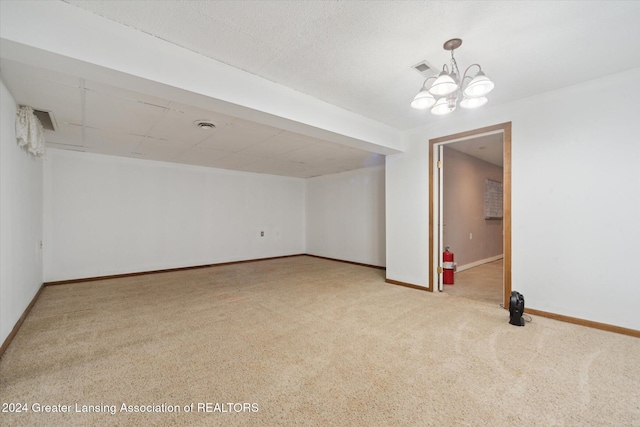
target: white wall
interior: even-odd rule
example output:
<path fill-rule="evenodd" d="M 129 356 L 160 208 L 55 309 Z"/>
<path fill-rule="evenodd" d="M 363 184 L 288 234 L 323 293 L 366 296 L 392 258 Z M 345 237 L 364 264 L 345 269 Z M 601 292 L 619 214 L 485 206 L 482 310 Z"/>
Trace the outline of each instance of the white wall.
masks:
<path fill-rule="evenodd" d="M 385 176 L 384 167 L 372 167 L 337 174 L 307 179 L 306 219 L 307 227 L 306 233 L 307 253 L 327 257 L 379 266 L 385 266 Z"/>
<path fill-rule="evenodd" d="M 502 106 L 470 112 L 460 112 L 414 132 L 408 152 L 387 157 L 387 278 L 418 284 L 427 283 L 428 223 L 428 139 L 512 120 L 512 288 L 523 293 L 528 307 L 555 313 L 640 330 L 640 319 L 637 315 L 640 290 L 634 264 L 640 257 L 640 142 L 637 125 L 640 109 L 640 68 L 590 81 Z"/>
<path fill-rule="evenodd" d="M 429 192 L 428 185 L 429 181 L 428 170 L 429 147 L 427 141 L 408 143 L 404 153 L 386 157 L 385 195 L 386 205 L 386 278 L 424 287 L 428 287 L 428 262 L 429 254 L 428 241 L 429 237 L 428 220 Z"/>
<path fill-rule="evenodd" d="M 51 149 L 45 162 L 44 221 L 45 232 L 44 281 L 53 281 L 217 263 L 305 253 L 305 183 L 303 179 L 257 174 Z"/>
<path fill-rule="evenodd" d="M 42 284 L 42 252 L 40 248 L 42 237 L 42 160 L 35 158 L 17 145 L 15 135 L 16 103 L 2 81 L 0 81 L 0 345 L 4 342 Z"/>

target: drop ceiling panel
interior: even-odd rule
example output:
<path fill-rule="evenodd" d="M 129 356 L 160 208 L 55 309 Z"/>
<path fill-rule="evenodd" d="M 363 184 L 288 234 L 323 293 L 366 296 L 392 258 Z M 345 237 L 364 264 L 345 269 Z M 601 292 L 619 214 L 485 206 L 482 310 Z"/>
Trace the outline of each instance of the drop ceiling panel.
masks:
<path fill-rule="evenodd" d="M 84 81 L 84 88 L 90 91 L 117 98 L 121 98 L 126 100 L 140 102 L 161 107 L 169 107 L 170 101 L 137 92 L 134 92 L 120 88 L 87 80 L 88 81 Z"/>
<path fill-rule="evenodd" d="M 299 177 L 304 177 L 309 167 L 308 165 L 297 162 L 281 159 L 271 158 L 273 159 L 265 159 L 259 163 L 253 164 L 238 169 L 246 171 L 259 173 L 279 175 Z"/>
<path fill-rule="evenodd" d="M 316 162 L 311 164 L 307 174 L 305 177 L 310 177 L 319 176 L 332 173 L 338 173 L 358 169 L 383 165 L 385 160 L 384 156 L 379 155 L 372 153 L 361 153 L 357 155 L 352 155 L 348 157 L 344 157 Z"/>
<path fill-rule="evenodd" d="M 268 134 L 275 135 L 284 131 L 281 129 L 266 125 L 238 118 L 233 118 L 233 123 L 234 127 L 242 128 L 243 127 L 248 128 Z"/>
<path fill-rule="evenodd" d="M 310 138 L 288 132 L 283 132 L 266 140 L 259 144 L 250 147 L 242 151 L 244 153 L 262 156 L 267 158 L 280 157 L 282 155 L 309 145 L 314 143 L 311 138 Z"/>
<path fill-rule="evenodd" d="M 197 115 L 192 115 L 173 110 L 168 110 L 160 121 L 156 122 L 147 135 L 158 139 L 159 138 L 169 141 L 175 144 L 180 144 L 184 146 L 192 146 L 212 136 L 215 130 L 207 130 L 198 128 L 194 122 L 207 116 Z"/>
<path fill-rule="evenodd" d="M 258 127 L 251 127 L 239 126 L 233 123 L 231 125 L 220 128 L 216 128 L 215 133 L 210 137 L 198 144 L 199 148 L 213 149 L 222 151 L 237 152 L 241 151 L 247 148 L 265 141 L 277 133 L 283 131 L 271 130 L 265 130 Z"/>
<path fill-rule="evenodd" d="M 218 112 L 214 112 L 200 108 L 172 101 L 168 107 L 173 111 L 177 111 L 185 114 L 185 117 L 192 118 L 195 120 L 206 120 L 211 121 L 220 126 L 229 124 L 235 120 L 240 120 L 231 116 Z"/>
<path fill-rule="evenodd" d="M 212 164 L 215 167 L 227 169 L 233 169 L 235 170 L 245 168 L 251 169 L 254 165 L 258 165 L 266 159 L 264 157 L 253 155 L 247 154 L 240 152 L 242 153 L 234 153 L 228 156 L 220 158 L 215 160 Z"/>
<path fill-rule="evenodd" d="M 45 130 L 45 141 L 48 143 L 69 144 L 70 145 L 83 146 L 84 142 L 82 126 L 72 125 L 63 122 L 63 123 L 58 122 L 57 131 L 53 131 Z"/>
<path fill-rule="evenodd" d="M 58 75 L 43 69 L 34 69 L 19 63 L 11 63 L 3 69 L 3 79 L 18 102 L 51 110 L 58 121 L 58 130 L 44 132 L 48 147 L 113 155 L 288 176 L 307 177 L 342 171 L 350 165 L 364 165 L 369 153 L 307 136 L 169 100 L 165 100 L 71 76 Z M 218 126 L 212 132 L 199 129 L 193 123 L 198 120 L 211 120 Z M 83 93 L 85 98 L 83 115 Z M 78 88 L 68 84 L 76 83 Z"/>
<path fill-rule="evenodd" d="M 369 153 L 349 147 L 336 146 L 336 150 L 338 154 L 337 160 L 340 161 L 355 161 L 353 160 L 359 161 L 369 157 L 374 156 L 374 153 Z M 383 158 L 385 156 L 375 156 Z"/>
<path fill-rule="evenodd" d="M 49 148 L 59 149 L 64 150 L 71 151 L 86 152 L 86 148 L 83 146 L 72 145 L 68 144 L 48 143 L 47 143 L 46 147 Z"/>
<path fill-rule="evenodd" d="M 125 133 L 139 135 L 146 135 L 156 122 L 160 121 L 166 109 L 164 108 L 90 91 L 86 91 L 86 106 L 85 125 L 95 128 L 106 130 L 119 131 Z"/>
<path fill-rule="evenodd" d="M 196 147 L 192 147 L 177 157 L 175 161 L 182 163 L 201 166 L 214 167 L 217 160 L 230 156 L 232 153 L 225 151 L 221 151 Z"/>
<path fill-rule="evenodd" d="M 136 152 L 138 144 L 141 140 L 140 136 L 131 135 L 127 134 L 108 131 L 100 129 L 85 128 L 85 146 L 88 152 L 92 152 L 111 155 L 117 155 L 129 157 Z"/>
<path fill-rule="evenodd" d="M 348 159 L 340 159 L 337 163 L 341 165 L 349 170 L 384 165 L 385 163 L 385 157 L 374 153 L 369 154 L 362 155 L 355 157 L 355 156 Z"/>
<path fill-rule="evenodd" d="M 341 165 L 330 164 L 332 165 L 325 165 L 312 168 L 305 171 L 304 175 L 300 176 L 302 178 L 310 178 L 324 175 L 331 174 L 339 173 L 348 171 L 353 169 L 346 168 L 348 167 Z"/>
<path fill-rule="evenodd" d="M 290 152 L 284 155 L 283 158 L 292 161 L 304 163 L 324 162 L 325 161 L 338 159 L 345 154 L 352 154 L 350 148 L 327 142 L 318 142 Z"/>

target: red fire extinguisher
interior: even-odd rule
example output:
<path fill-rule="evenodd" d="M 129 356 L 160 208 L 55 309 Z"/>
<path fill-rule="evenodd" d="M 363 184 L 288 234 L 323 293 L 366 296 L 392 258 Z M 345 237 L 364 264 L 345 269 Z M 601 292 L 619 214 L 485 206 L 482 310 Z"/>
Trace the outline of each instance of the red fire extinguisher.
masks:
<path fill-rule="evenodd" d="M 447 246 L 444 251 L 442 256 L 443 266 L 443 284 L 448 285 L 454 285 L 454 254 L 449 251 L 449 246 Z"/>

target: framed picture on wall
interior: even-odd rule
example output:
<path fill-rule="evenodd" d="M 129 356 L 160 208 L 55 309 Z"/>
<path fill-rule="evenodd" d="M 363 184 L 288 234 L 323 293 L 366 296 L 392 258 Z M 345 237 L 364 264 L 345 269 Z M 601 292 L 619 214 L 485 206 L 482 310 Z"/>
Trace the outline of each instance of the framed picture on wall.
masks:
<path fill-rule="evenodd" d="M 487 179 L 485 181 L 484 210 L 484 218 L 487 220 L 503 219 L 503 183 Z"/>

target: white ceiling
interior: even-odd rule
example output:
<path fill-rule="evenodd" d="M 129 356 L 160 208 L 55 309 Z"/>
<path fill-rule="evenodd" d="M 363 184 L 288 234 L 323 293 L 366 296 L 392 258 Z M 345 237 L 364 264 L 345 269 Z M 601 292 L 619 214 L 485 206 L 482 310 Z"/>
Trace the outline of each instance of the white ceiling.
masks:
<path fill-rule="evenodd" d="M 503 133 L 501 132 L 479 136 L 449 143 L 446 146 L 497 166 L 503 167 L 504 162 L 503 151 Z"/>
<path fill-rule="evenodd" d="M 3 80 L 19 104 L 54 113 L 57 130 L 44 132 L 48 147 L 69 150 L 139 158 L 253 172 L 306 178 L 384 164 L 384 156 L 241 119 L 99 83 L 22 64 L 6 59 L 0 59 L 0 69 Z M 216 124 L 214 130 L 205 130 L 197 127 L 196 122 L 203 120 Z"/>
<path fill-rule="evenodd" d="M 441 43 L 456 36 L 464 40 L 455 55 L 461 69 L 477 61 L 496 83 L 486 108 L 640 66 L 640 2 L 592 1 L 515 2 L 347 1 L 91 1 L 71 0 L 66 2 L 134 29 L 253 74 L 402 131 L 446 119 L 410 109 L 409 103 L 425 79 L 411 67 L 424 59 L 438 68 L 450 58 Z M 48 145 L 52 147 L 307 178 L 384 163 L 382 155 L 234 117 L 230 111 L 206 110 L 165 98 L 155 98 L 129 90 L 4 59 L 0 63 L 2 78 L 18 103 L 53 111 L 60 127 L 57 132 L 47 132 Z M 208 118 L 217 124 L 216 130 L 208 133 L 196 128 L 192 122 Z M 475 111 L 457 111 L 456 116 L 472 115 Z"/>
<path fill-rule="evenodd" d="M 411 129 L 437 119 L 426 112 L 413 110 L 407 106 L 420 87 L 424 78 L 411 67 L 424 59 L 437 68 L 448 62 L 449 54 L 441 47 L 446 40 L 456 37 L 463 39 L 463 44 L 455 53 L 460 68 L 478 62 L 497 87 L 489 97 L 490 104 L 504 103 L 602 76 L 640 66 L 640 1 L 592 1 L 306 1 L 104 1 L 68 0 L 74 5 L 191 50 L 399 129 Z"/>

